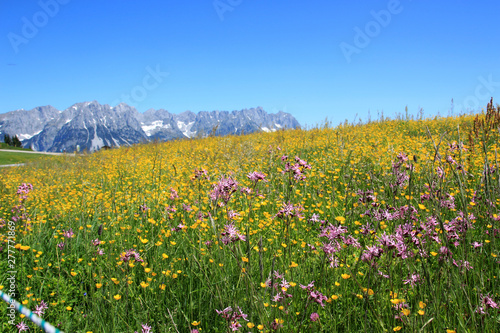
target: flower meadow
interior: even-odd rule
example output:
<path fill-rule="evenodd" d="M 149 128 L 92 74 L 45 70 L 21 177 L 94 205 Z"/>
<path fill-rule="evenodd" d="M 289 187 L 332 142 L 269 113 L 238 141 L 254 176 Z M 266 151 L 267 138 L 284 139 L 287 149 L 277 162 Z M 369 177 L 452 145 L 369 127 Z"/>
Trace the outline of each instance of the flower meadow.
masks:
<path fill-rule="evenodd" d="M 490 104 L 483 114 L 429 119 L 385 119 L 364 124 L 347 124 L 237 136 L 204 138 L 133 146 L 74 157 L 58 157 L 36 162 L 21 168 L 3 169 L 0 175 L 0 288 L 50 323 L 66 332 L 390 332 L 498 332 L 500 325 L 500 188 L 498 149 L 500 110 Z M 2 332 L 42 331 L 18 314 L 11 323 L 7 304 L 0 309 Z"/>

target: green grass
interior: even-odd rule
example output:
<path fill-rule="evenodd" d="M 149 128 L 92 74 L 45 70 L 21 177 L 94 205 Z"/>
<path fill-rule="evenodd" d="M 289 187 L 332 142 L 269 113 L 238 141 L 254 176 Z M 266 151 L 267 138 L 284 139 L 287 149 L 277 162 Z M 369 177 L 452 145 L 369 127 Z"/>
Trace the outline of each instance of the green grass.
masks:
<path fill-rule="evenodd" d="M 20 163 L 24 163 L 40 159 L 41 158 L 46 157 L 46 155 L 40 154 L 30 154 L 14 152 L 7 152 L 1 151 L 0 154 L 0 165 L 16 164 Z"/>
<path fill-rule="evenodd" d="M 5 143 L 0 143 L 0 149 L 18 150 L 28 151 L 32 151 L 32 149 L 28 148 L 16 147 L 10 146 Z"/>

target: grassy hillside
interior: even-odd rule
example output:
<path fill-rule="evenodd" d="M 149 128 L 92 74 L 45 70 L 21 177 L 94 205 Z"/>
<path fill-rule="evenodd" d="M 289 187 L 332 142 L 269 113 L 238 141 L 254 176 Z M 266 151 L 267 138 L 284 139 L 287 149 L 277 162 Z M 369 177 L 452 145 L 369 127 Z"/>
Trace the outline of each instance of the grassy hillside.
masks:
<path fill-rule="evenodd" d="M 7 152 L 5 151 L 0 151 L 0 165 L 16 164 L 20 163 L 24 163 L 40 159 L 41 158 L 47 158 L 47 155 L 39 154 L 29 154 L 17 152 L 13 148 L 12 150 Z"/>
<path fill-rule="evenodd" d="M 228 332 L 235 329 L 246 332 L 364 332 L 368 331 L 437 332 L 494 331 L 499 327 L 500 225 L 498 161 L 499 110 L 489 109 L 487 115 L 421 120 L 375 122 L 358 126 L 282 131 L 234 137 L 218 137 L 143 145 L 100 152 L 81 158 L 35 163 L 28 167 L 3 170 L 0 174 L 0 215 L 3 219 L 2 238 L 4 250 L 0 252 L 0 283 L 5 291 L 11 288 L 6 271 L 16 269 L 15 297 L 33 310 L 44 301 L 48 306 L 41 317 L 68 332 L 147 332 L 146 324 L 155 332 Z M 15 236 L 14 267 L 8 267 L 7 236 Z M 1 307 L 0 316 L 6 316 L 6 307 Z"/>
<path fill-rule="evenodd" d="M 7 145 L 6 143 L 0 142 L 0 149 L 4 149 L 17 150 L 23 150 L 32 151 L 32 149 L 19 147 L 15 147 Z"/>

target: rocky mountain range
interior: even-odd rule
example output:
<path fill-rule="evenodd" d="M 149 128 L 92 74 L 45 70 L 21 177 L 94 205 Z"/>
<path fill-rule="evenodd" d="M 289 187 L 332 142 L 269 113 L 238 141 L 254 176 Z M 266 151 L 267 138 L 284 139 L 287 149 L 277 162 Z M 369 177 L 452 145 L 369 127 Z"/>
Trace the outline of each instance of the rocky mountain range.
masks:
<path fill-rule="evenodd" d="M 240 134 L 261 131 L 274 131 L 284 128 L 296 128 L 300 126 L 296 119 L 291 115 L 281 111 L 274 114 L 269 114 L 260 107 L 229 112 L 225 111 L 202 111 L 195 113 L 188 111 L 178 114 L 173 114 L 163 109 L 150 109 L 143 113 L 139 113 L 135 108 L 122 103 L 114 107 L 93 101 L 74 104 L 68 108 L 61 111 L 51 106 L 43 106 L 28 110 L 17 110 L 0 114 L 0 140 L 3 140 L 4 134 L 17 135 L 25 147 L 38 151 L 50 151 L 54 152 L 82 150 L 94 151 L 106 146 L 110 147 L 128 145 L 155 140 L 164 141 L 175 139 L 202 137 L 212 134 L 219 135 Z"/>

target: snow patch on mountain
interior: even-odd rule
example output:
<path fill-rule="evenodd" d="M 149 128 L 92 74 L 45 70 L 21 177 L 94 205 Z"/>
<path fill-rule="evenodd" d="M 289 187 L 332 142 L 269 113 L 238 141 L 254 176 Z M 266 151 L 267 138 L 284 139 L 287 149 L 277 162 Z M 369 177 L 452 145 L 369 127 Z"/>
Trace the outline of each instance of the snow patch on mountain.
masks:
<path fill-rule="evenodd" d="M 154 130 L 161 128 L 169 129 L 172 126 L 169 124 L 163 124 L 163 120 L 156 120 L 158 121 L 154 121 L 149 125 L 144 125 L 142 122 L 141 126 L 142 130 L 146 133 L 147 136 L 151 136 L 152 135 Z"/>
<path fill-rule="evenodd" d="M 27 140 L 40 133 L 41 131 L 41 130 L 37 132 L 36 132 L 33 134 L 21 134 L 17 135 L 17 136 L 20 141 Z"/>
<path fill-rule="evenodd" d="M 101 148 L 105 145 L 103 139 L 99 137 L 96 134 L 92 140 L 91 146 L 90 150 L 93 151 L 99 150 Z"/>
<path fill-rule="evenodd" d="M 195 122 L 194 121 L 186 123 L 179 121 L 177 121 L 177 126 L 182 133 L 187 137 L 190 138 L 197 134 L 196 133 L 195 131 L 191 131 L 191 129 L 193 126 Z"/>

